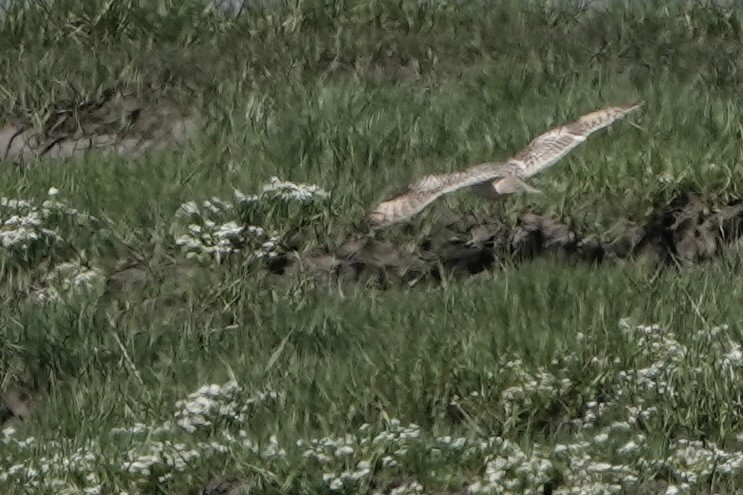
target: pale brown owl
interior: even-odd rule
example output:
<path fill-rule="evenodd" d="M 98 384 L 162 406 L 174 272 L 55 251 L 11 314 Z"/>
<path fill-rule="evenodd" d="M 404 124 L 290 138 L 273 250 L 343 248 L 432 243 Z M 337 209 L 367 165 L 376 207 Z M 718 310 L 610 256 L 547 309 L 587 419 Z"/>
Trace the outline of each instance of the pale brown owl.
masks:
<path fill-rule="evenodd" d="M 370 225 L 375 229 L 383 228 L 406 219 L 418 213 L 442 195 L 467 187 L 480 197 L 494 199 L 500 196 L 518 192 L 539 193 L 540 191 L 528 185 L 524 180 L 554 164 L 582 142 L 591 134 L 609 125 L 642 105 L 642 102 L 631 105 L 605 108 L 582 116 L 576 121 L 549 131 L 537 137 L 528 146 L 506 161 L 498 163 L 485 163 L 473 166 L 464 171 L 437 175 L 428 175 L 409 185 L 406 190 L 379 204 L 369 216 Z"/>

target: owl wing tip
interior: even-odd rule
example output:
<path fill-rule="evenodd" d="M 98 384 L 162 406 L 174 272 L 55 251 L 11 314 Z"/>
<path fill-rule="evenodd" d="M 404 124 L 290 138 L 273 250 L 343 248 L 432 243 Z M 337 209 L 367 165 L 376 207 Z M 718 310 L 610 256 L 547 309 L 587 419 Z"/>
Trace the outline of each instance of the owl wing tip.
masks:
<path fill-rule="evenodd" d="M 640 108 L 644 106 L 645 102 L 642 100 L 638 100 L 634 102 L 626 105 L 624 105 L 621 107 L 624 112 L 627 113 L 631 112 Z"/>

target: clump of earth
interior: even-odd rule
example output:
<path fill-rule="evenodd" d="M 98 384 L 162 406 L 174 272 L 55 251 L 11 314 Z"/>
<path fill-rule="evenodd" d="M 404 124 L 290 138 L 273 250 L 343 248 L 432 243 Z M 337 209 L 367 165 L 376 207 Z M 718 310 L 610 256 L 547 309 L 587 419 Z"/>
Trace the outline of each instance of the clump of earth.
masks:
<path fill-rule="evenodd" d="M 311 250 L 283 258 L 272 265 L 273 272 L 321 276 L 329 273 L 347 282 L 372 283 L 383 287 L 395 279 L 408 283 L 424 279 L 440 279 L 445 273 L 468 277 L 494 270 L 501 261 L 525 262 L 541 257 L 568 262 L 589 264 L 636 262 L 653 269 L 701 262 L 719 256 L 727 243 L 737 248 L 743 222 L 743 200 L 723 205 L 709 203 L 690 193 L 678 198 L 643 224 L 625 221 L 623 231 L 611 241 L 603 241 L 593 235 L 584 235 L 559 219 L 550 216 L 528 213 L 521 215 L 514 226 L 497 217 L 454 216 L 439 223 L 428 236 L 412 247 L 374 236 L 355 235 L 349 237 L 336 248 Z"/>

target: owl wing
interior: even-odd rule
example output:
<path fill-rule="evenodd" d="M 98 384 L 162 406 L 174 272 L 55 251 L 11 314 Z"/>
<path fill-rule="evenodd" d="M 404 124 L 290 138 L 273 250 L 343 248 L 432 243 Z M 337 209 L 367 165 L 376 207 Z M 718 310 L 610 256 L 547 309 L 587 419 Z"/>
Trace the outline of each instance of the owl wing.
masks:
<path fill-rule="evenodd" d="M 516 192 L 539 192 L 523 181 L 519 181 L 518 177 L 525 179 L 553 165 L 581 143 L 586 140 L 589 135 L 623 117 L 628 113 L 640 107 L 642 103 L 631 105 L 601 109 L 585 115 L 576 121 L 549 131 L 536 138 L 526 147 L 505 163 L 513 168 L 517 177 L 508 177 L 490 182 L 478 184 L 472 187 L 471 192 L 482 198 L 491 200 Z"/>
<path fill-rule="evenodd" d="M 382 228 L 406 219 L 420 212 L 441 196 L 464 188 L 476 186 L 474 192 L 487 197 L 492 191 L 481 191 L 477 187 L 491 187 L 495 194 L 503 194 L 500 189 L 510 192 L 530 189 L 521 180 L 502 189 L 496 180 L 517 176 L 521 178 L 527 178 L 554 164 L 582 142 L 591 134 L 609 125 L 642 105 L 639 103 L 626 106 L 605 108 L 585 115 L 573 122 L 546 132 L 530 142 L 528 146 L 504 163 L 485 163 L 473 166 L 462 172 L 426 176 L 411 184 L 404 190 L 379 204 L 369 216 L 369 220 L 373 228 Z"/>
<path fill-rule="evenodd" d="M 382 228 L 410 217 L 418 213 L 441 196 L 455 191 L 464 188 L 503 177 L 511 173 L 512 169 L 502 164 L 484 163 L 470 168 L 462 172 L 457 172 L 448 174 L 428 175 L 415 182 L 408 185 L 406 189 L 379 204 L 368 217 L 373 228 Z"/>
<path fill-rule="evenodd" d="M 585 115 L 573 122 L 551 130 L 539 136 L 529 143 L 530 144 L 506 162 L 517 167 L 522 178 L 528 178 L 553 165 L 585 140 L 593 133 L 609 125 L 640 107 L 642 103 L 631 105 L 605 108 Z"/>

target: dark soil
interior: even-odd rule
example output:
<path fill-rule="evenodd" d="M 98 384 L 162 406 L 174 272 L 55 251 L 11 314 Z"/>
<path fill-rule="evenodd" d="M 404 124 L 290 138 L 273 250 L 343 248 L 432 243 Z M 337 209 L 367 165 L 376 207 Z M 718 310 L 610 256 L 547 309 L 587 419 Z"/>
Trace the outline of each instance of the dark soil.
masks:
<path fill-rule="evenodd" d="M 281 258 L 270 266 L 275 273 L 331 274 L 347 282 L 373 283 L 384 287 L 391 281 L 411 282 L 427 278 L 440 279 L 444 274 L 469 277 L 496 269 L 502 261 L 520 263 L 543 257 L 566 262 L 591 264 L 637 262 L 653 269 L 701 262 L 721 255 L 725 245 L 732 244 L 740 237 L 743 224 L 743 201 L 739 200 L 723 205 L 709 204 L 692 193 L 679 198 L 641 224 L 625 221 L 621 234 L 606 242 L 595 236 L 584 235 L 559 219 L 529 213 L 521 215 L 514 226 L 494 217 L 478 218 L 472 215 L 447 220 L 436 226 L 432 233 L 414 246 L 405 247 L 391 241 L 359 235 L 351 237 L 333 250 L 316 250 Z"/>

